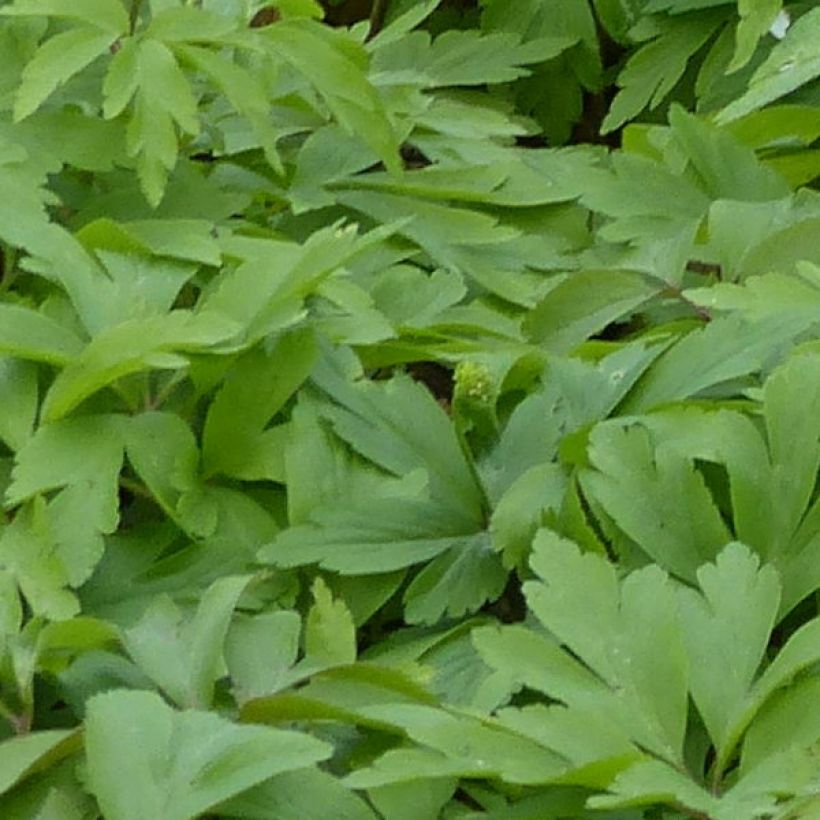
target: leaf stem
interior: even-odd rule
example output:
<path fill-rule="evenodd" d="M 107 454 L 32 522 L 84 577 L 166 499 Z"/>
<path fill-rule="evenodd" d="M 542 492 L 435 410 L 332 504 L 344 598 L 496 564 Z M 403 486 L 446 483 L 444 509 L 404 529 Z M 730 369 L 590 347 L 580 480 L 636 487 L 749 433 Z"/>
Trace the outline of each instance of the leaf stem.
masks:
<path fill-rule="evenodd" d="M 367 39 L 370 40 L 380 32 L 383 27 L 387 6 L 387 0 L 373 0 L 369 21 L 370 25 Z"/>

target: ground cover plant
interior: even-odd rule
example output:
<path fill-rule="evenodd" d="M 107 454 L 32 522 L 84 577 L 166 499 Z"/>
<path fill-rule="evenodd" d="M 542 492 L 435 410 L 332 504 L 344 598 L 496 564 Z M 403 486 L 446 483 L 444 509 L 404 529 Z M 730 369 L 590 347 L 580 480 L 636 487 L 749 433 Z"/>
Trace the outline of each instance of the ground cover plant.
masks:
<path fill-rule="evenodd" d="M 820 6 L 771 0 L 395 0 L 368 3 L 303 0 L 9 0 L 0 3 L 0 735 L 0 816 L 13 820 L 187 820 L 195 817 L 294 820 L 805 818 L 820 817 L 820 203 Z"/>

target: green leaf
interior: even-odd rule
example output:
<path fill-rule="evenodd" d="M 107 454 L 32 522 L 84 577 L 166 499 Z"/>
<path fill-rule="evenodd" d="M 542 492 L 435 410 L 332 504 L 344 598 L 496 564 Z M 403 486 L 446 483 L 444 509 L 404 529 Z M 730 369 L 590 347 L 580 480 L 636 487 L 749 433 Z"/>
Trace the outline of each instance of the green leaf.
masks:
<path fill-rule="evenodd" d="M 714 558 L 720 549 L 732 540 L 701 474 L 697 471 L 689 458 L 677 449 L 654 443 L 650 431 L 639 421 L 620 420 L 600 425 L 591 432 L 589 456 L 593 470 L 582 471 L 580 479 L 585 493 L 595 498 L 623 531 L 660 565 L 687 580 L 694 580 L 696 570 L 703 563 Z"/>
<path fill-rule="evenodd" d="M 139 476 L 145 483 L 155 499 L 169 517 L 182 529 L 195 537 L 212 535 L 217 523 L 217 512 L 199 473 L 199 454 L 193 434 L 184 421 L 174 414 L 153 412 L 142 414 L 132 418 L 126 430 L 126 451 L 130 462 Z"/>
<path fill-rule="evenodd" d="M 40 427 L 33 436 L 17 454 L 12 483 L 7 492 L 7 503 L 16 505 L 37 495 L 59 490 L 48 503 L 45 514 L 52 528 L 55 547 L 70 582 L 75 587 L 87 580 L 103 553 L 103 535 L 115 531 L 119 521 L 118 476 L 122 466 L 123 450 L 122 420 L 115 416 L 86 416 Z"/>
<path fill-rule="evenodd" d="M 145 37 L 114 66 L 104 87 L 106 117 L 113 117 L 135 96 L 134 108 L 126 133 L 126 143 L 129 156 L 137 157 L 137 167 L 142 189 L 150 205 L 156 207 L 162 198 L 169 172 L 175 167 L 178 153 L 178 138 L 176 127 L 193 137 L 200 131 L 199 115 L 196 99 L 186 78 L 172 52 L 162 42 Z M 122 76 L 132 71 L 131 76 Z"/>
<path fill-rule="evenodd" d="M 240 66 L 207 49 L 192 45 L 176 45 L 175 52 L 182 60 L 208 76 L 216 87 L 220 90 L 238 113 L 247 119 L 265 152 L 268 162 L 280 173 L 283 167 L 276 148 L 277 132 L 270 121 L 269 111 L 270 105 L 264 87 L 254 75 Z M 184 39 L 194 39 L 185 24 L 181 32 Z"/>
<path fill-rule="evenodd" d="M 86 724 L 86 745 L 89 783 L 106 816 L 112 820 L 136 820 L 147 815 L 174 820 L 191 820 L 218 804 L 282 772 L 301 769 L 329 756 L 330 746 L 303 734 L 257 726 L 238 726 L 215 714 L 195 711 L 176 712 L 153 693 L 114 691 L 93 697 L 88 704 Z"/>
<path fill-rule="evenodd" d="M 247 820 L 301 820 L 309 815 L 312 820 L 376 820 L 376 815 L 363 798 L 344 786 L 333 776 L 317 768 L 307 768 L 280 774 L 230 800 L 219 807 L 221 816 Z"/>
<path fill-rule="evenodd" d="M 790 188 L 783 178 L 769 167 L 761 163 L 750 148 L 742 145 L 727 133 L 708 123 L 685 112 L 682 107 L 676 104 L 671 109 L 669 119 L 672 131 L 691 162 L 710 197 L 714 199 L 748 200 L 752 201 L 778 199 L 789 195 Z"/>
<path fill-rule="evenodd" d="M 188 42 L 186 41 L 201 42 L 218 41 L 235 30 L 235 25 L 229 17 L 195 7 L 179 7 L 175 8 L 167 8 L 153 15 L 144 35 L 166 43 Z"/>
<path fill-rule="evenodd" d="M 589 666 L 612 690 L 612 718 L 640 745 L 672 763 L 681 759 L 686 724 L 688 671 L 671 582 L 656 566 L 633 573 L 619 585 L 613 566 L 597 554 L 581 555 L 574 545 L 545 530 L 536 538 L 531 565 L 541 580 L 524 583 L 524 591 L 530 609 L 551 633 Z M 576 696 L 569 692 L 559 696 L 571 705 Z M 653 623 L 652 631 L 646 631 L 646 623 Z M 582 689 L 576 697 L 584 698 Z"/>
<path fill-rule="evenodd" d="M 259 560 L 284 567 L 302 566 L 317 562 L 322 568 L 347 574 L 379 574 L 410 566 L 430 559 L 451 549 L 468 549 L 480 535 L 473 531 L 467 532 L 454 520 L 450 510 L 428 500 L 407 496 L 374 498 L 360 502 L 355 506 L 335 507 L 313 514 L 316 524 L 292 527 L 282 532 L 273 542 L 262 547 L 258 554 Z"/>
<path fill-rule="evenodd" d="M 55 620 L 66 619 L 76 615 L 79 610 L 79 603 L 76 597 L 69 589 L 69 570 L 59 553 L 53 536 L 44 500 L 38 498 L 23 507 L 17 514 L 11 524 L 3 528 L 0 534 L 0 562 L 11 573 L 34 614 Z M 78 568 L 72 568 L 72 573 L 76 575 Z M 94 567 L 84 567 L 87 572 Z"/>
<path fill-rule="evenodd" d="M 56 763 L 62 758 L 74 753 L 80 747 L 80 737 L 74 730 L 55 730 L 41 731 L 4 740 L 0 745 L 0 793 L 5 793 L 18 782 Z"/>
<path fill-rule="evenodd" d="M 42 412 L 45 420 L 54 421 L 66 415 L 89 396 L 126 375 L 158 367 L 175 369 L 185 366 L 188 362 L 177 351 L 193 352 L 203 350 L 230 339 L 235 332 L 235 325 L 222 317 L 207 313 L 195 314 L 179 310 L 166 315 L 128 321 L 107 329 L 94 338 L 74 361 L 60 373 L 47 393 Z"/>
<path fill-rule="evenodd" d="M 664 20 L 658 36 L 632 54 L 616 80 L 620 88 L 601 127 L 603 133 L 612 132 L 646 108 L 655 109 L 661 104 L 681 79 L 691 58 L 705 43 L 723 19 L 723 15 L 704 14 L 687 16 L 679 19 L 670 18 Z"/>
<path fill-rule="evenodd" d="M 489 538 L 484 534 L 478 534 L 471 539 L 467 539 L 435 557 L 415 577 L 405 591 L 405 619 L 410 623 L 434 624 L 446 617 L 459 618 L 478 610 L 486 603 L 496 600 L 505 588 L 508 575 L 499 558 L 493 551 Z"/>
<path fill-rule="evenodd" d="M 736 38 L 736 50 L 728 69 L 729 72 L 736 71 L 748 63 L 752 56 L 760 40 L 769 30 L 783 7 L 783 0 L 765 0 L 761 2 L 757 0 L 738 0 L 738 10 L 741 18 L 738 24 Z"/>
<path fill-rule="evenodd" d="M 128 16 L 120 0 L 77 0 L 68 6 L 60 0 L 15 0 L 13 4 L 2 8 L 1 15 L 44 15 L 79 21 L 104 29 L 114 34 L 124 33 L 128 26 Z"/>
<path fill-rule="evenodd" d="M 534 466 L 518 477 L 500 498 L 493 511 L 489 527 L 494 549 L 503 553 L 504 566 L 508 568 L 520 567 L 525 563 L 535 533 L 545 522 L 548 510 L 559 511 L 567 490 L 567 476 L 557 464 L 547 463 Z"/>
<path fill-rule="evenodd" d="M 138 666 L 147 674 L 179 705 L 184 707 L 204 709 L 212 705 L 215 681 L 220 677 L 223 664 L 223 648 L 233 612 L 238 600 L 248 581 L 247 577 L 224 577 L 213 583 L 203 594 L 193 618 L 185 620 L 180 611 L 168 597 L 158 597 L 139 623 L 124 632 L 125 647 Z"/>
<path fill-rule="evenodd" d="M 689 657 L 692 695 L 716 748 L 718 771 L 726 765 L 739 738 L 738 714 L 743 712 L 748 691 L 763 659 L 778 609 L 780 589 L 777 573 L 770 567 L 760 568 L 758 560 L 742 545 L 734 543 L 721 552 L 715 563 L 702 566 L 696 575 L 703 594 L 690 590 L 680 590 L 681 621 Z"/>
<path fill-rule="evenodd" d="M 575 38 L 568 36 L 553 36 L 522 44 L 518 36 L 500 32 L 484 34 L 474 31 L 451 30 L 439 35 L 433 42 L 427 31 L 415 31 L 398 40 L 391 40 L 388 48 L 378 48 L 378 41 L 373 43 L 374 52 L 373 69 L 375 82 L 382 84 L 412 83 L 427 88 L 443 86 L 467 86 L 509 82 L 530 73 L 521 66 L 551 59 L 576 43 Z"/>
<path fill-rule="evenodd" d="M 0 353 L 61 366 L 68 364 L 79 354 L 83 347 L 83 341 L 70 329 L 65 327 L 53 319 L 29 309 L 14 305 L 0 304 Z"/>
<path fill-rule="evenodd" d="M 427 776 L 447 777 L 460 774 L 467 777 L 500 777 L 511 783 L 532 785 L 547 782 L 561 774 L 565 767 L 562 758 L 538 744 L 499 725 L 481 721 L 473 717 L 418 704 L 385 704 L 366 708 L 368 717 L 390 722 L 403 729 L 411 739 L 439 755 L 413 755 L 414 750 L 398 750 L 386 753 L 369 768 L 361 768 L 349 775 L 344 782 L 354 788 L 371 788 L 395 782 L 404 782 Z"/>
<path fill-rule="evenodd" d="M 0 437 L 13 452 L 20 449 L 30 437 L 33 432 L 38 406 L 37 368 L 31 363 L 16 359 L 0 357 L 0 393 L 3 397 L 0 407 Z"/>
<path fill-rule="evenodd" d="M 286 674 L 296 663 L 302 626 L 300 616 L 295 612 L 288 609 L 241 617 L 234 617 L 227 635 L 225 647 L 225 658 L 237 697 L 240 703 L 277 692 L 291 682 Z"/>
<path fill-rule="evenodd" d="M 525 330 L 532 341 L 543 345 L 553 353 L 569 353 L 582 342 L 611 323 L 644 304 L 659 292 L 661 285 L 653 282 L 640 274 L 627 271 L 609 270 L 584 270 L 570 275 L 550 291 L 546 296 L 529 314 L 525 322 Z"/>
<path fill-rule="evenodd" d="M 203 463 L 206 474 L 220 473 L 245 480 L 258 480 L 277 477 L 259 456 L 265 451 L 263 443 L 272 431 L 264 429 L 309 375 L 317 355 L 317 348 L 312 332 L 308 329 L 282 336 L 271 349 L 255 348 L 240 358 L 227 374 L 225 381 L 208 410 L 203 436 Z"/>
<path fill-rule="evenodd" d="M 278 57 L 294 67 L 316 88 L 340 124 L 350 132 L 361 136 L 383 161 L 389 170 L 398 174 L 400 170 L 398 150 L 399 142 L 376 89 L 368 81 L 363 70 L 367 59 L 364 50 L 340 33 L 322 27 L 312 21 L 301 20 L 283 21 L 262 30 L 265 41 Z"/>
<path fill-rule="evenodd" d="M 700 329 L 691 331 L 661 356 L 623 405 L 624 412 L 633 412 L 650 409 L 662 403 L 691 397 L 714 386 L 758 371 L 805 329 L 805 324 L 784 324 L 780 316 L 775 315 L 758 321 L 746 320 L 741 314 L 717 319 Z"/>
<path fill-rule="evenodd" d="M 317 383 L 337 404 L 323 408 L 322 413 L 333 425 L 334 432 L 360 454 L 390 473 L 400 477 L 422 469 L 429 480 L 431 496 L 444 508 L 450 510 L 455 526 L 480 528 L 484 500 L 482 491 L 461 447 L 450 419 L 431 394 L 422 385 L 407 378 L 398 376 L 385 383 L 347 381 L 335 365 L 317 367 L 314 377 Z"/>
<path fill-rule="evenodd" d="M 747 92 L 734 100 L 717 115 L 717 122 L 722 123 L 729 122 L 758 109 L 808 83 L 820 76 L 820 57 L 815 46 L 820 33 L 820 9 L 816 8 L 809 11 L 794 22 L 782 40 L 774 46 L 766 60 L 757 69 L 750 80 Z"/>
<path fill-rule="evenodd" d="M 448 803 L 456 789 L 457 782 L 455 778 L 419 778 L 410 782 L 390 784 L 378 788 L 370 789 L 368 795 L 371 801 L 383 816 L 396 820 L 413 820 L 420 816 L 439 817 L 445 804 Z"/>

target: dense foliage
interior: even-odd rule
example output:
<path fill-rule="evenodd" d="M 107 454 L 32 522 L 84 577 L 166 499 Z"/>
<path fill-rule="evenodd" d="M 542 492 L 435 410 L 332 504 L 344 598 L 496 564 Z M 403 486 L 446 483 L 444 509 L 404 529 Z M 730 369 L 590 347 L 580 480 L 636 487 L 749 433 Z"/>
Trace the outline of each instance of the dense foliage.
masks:
<path fill-rule="evenodd" d="M 186 820 L 197 817 L 309 820 L 808 818 L 820 816 L 820 202 L 820 6 L 780 0 L 395 0 L 370 4 L 305 0 L 8 0 L 0 3 L 0 448 L 0 815 L 6 820 Z"/>

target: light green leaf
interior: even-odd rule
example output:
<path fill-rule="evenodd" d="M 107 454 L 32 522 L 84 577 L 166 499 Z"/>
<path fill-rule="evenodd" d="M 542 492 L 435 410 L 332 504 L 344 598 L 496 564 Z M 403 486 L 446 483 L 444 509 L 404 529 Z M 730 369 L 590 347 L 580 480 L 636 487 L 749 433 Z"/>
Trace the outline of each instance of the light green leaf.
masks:
<path fill-rule="evenodd" d="M 390 42 L 389 48 L 379 48 L 374 44 L 373 75 L 377 85 L 414 84 L 428 88 L 444 86 L 466 86 L 509 82 L 530 73 L 522 67 L 529 63 L 539 63 L 553 58 L 575 44 L 577 40 L 570 36 L 552 36 L 522 44 L 517 35 L 498 32 L 483 34 L 473 30 L 450 30 L 440 34 L 433 42 L 427 31 L 414 31 L 395 41 Z"/>
<path fill-rule="evenodd" d="M 68 364 L 80 353 L 83 347 L 83 341 L 70 329 L 65 327 L 49 317 L 24 307 L 0 303 L 0 353 L 61 366 Z"/>
<path fill-rule="evenodd" d="M 207 75 L 213 83 L 224 95 L 238 113 L 247 119 L 265 152 L 268 161 L 276 170 L 281 172 L 282 166 L 276 147 L 278 134 L 270 119 L 270 104 L 263 85 L 254 74 L 233 62 L 210 50 L 192 45 L 177 45 L 174 52 L 185 62 Z M 185 33 L 186 38 L 191 36 Z"/>
<path fill-rule="evenodd" d="M 587 801 L 590 807 L 604 810 L 661 803 L 682 806 L 716 820 L 728 820 L 728 816 L 719 813 L 719 799 L 697 784 L 684 773 L 659 760 L 648 760 L 637 763 L 618 776 L 610 786 L 611 795 L 594 795 Z M 733 815 L 737 818 L 751 819 L 753 815 Z"/>
<path fill-rule="evenodd" d="M 150 22 L 145 31 L 145 36 L 167 43 L 188 42 L 218 42 L 237 28 L 234 23 L 227 15 L 211 12 L 199 7 L 184 6 L 175 8 L 168 8 L 152 16 Z"/>
<path fill-rule="evenodd" d="M 672 131 L 697 173 L 709 196 L 713 199 L 760 201 L 780 199 L 789 195 L 790 187 L 783 178 L 770 167 L 760 162 L 752 149 L 742 144 L 726 132 L 695 116 L 687 114 L 680 105 L 674 104 L 668 117 Z"/>
<path fill-rule="evenodd" d="M 72 754 L 80 748 L 80 736 L 73 730 L 56 730 L 38 731 L 4 740 L 0 745 L 0 793 L 5 793 L 17 783 L 27 777 L 58 762 L 62 758 Z"/>
<path fill-rule="evenodd" d="M 361 136 L 381 158 L 389 170 L 400 174 L 398 138 L 387 116 L 382 102 L 376 90 L 367 79 L 363 70 L 367 62 L 366 52 L 342 33 L 325 28 L 312 21 L 303 20 L 283 21 L 262 30 L 265 40 L 279 58 L 284 60 L 305 76 L 321 95 L 340 124 L 350 132 Z"/>
<path fill-rule="evenodd" d="M 89 783 L 106 817 L 112 820 L 141 820 L 147 816 L 173 820 L 192 820 L 212 807 L 281 772 L 303 768 L 330 756 L 330 746 L 303 734 L 264 727 L 237 725 L 215 714 L 195 711 L 176 712 L 153 693 L 119 690 L 96 696 L 88 702 L 86 725 L 86 745 Z"/>
<path fill-rule="evenodd" d="M 758 371 L 805 329 L 805 325 L 786 324 L 778 314 L 758 321 L 748 320 L 739 315 L 716 319 L 700 329 L 691 331 L 660 357 L 625 402 L 622 409 L 627 413 L 650 409 L 660 404 L 691 397 L 714 386 Z"/>
<path fill-rule="evenodd" d="M 126 143 L 129 156 L 137 157 L 137 165 L 141 186 L 150 205 L 156 207 L 162 198 L 168 174 L 176 164 L 178 152 L 178 138 L 176 126 L 187 134 L 195 136 L 200 130 L 197 101 L 187 80 L 172 52 L 162 43 L 155 39 L 145 38 L 139 42 L 135 53 L 130 52 L 118 65 L 118 73 L 104 89 L 106 100 L 106 116 L 114 116 L 135 93 L 134 109 L 126 131 Z M 130 69 L 136 72 L 131 78 L 123 77 L 123 73 Z"/>
<path fill-rule="evenodd" d="M 85 68 L 111 47 L 112 35 L 107 32 L 102 32 L 97 28 L 84 26 L 70 29 L 53 36 L 42 45 L 25 68 L 15 101 L 14 116 L 15 121 L 21 121 L 38 109 L 41 105 L 56 89 Z"/>
<path fill-rule="evenodd" d="M 420 817 L 439 817 L 444 806 L 448 803 L 456 790 L 457 782 L 456 778 L 442 778 L 421 778 L 405 783 L 390 784 L 369 790 L 368 795 L 371 801 L 384 817 L 389 817 L 393 820 L 416 820 Z"/>
<path fill-rule="evenodd" d="M 80 607 L 77 598 L 69 589 L 69 570 L 59 553 L 52 534 L 52 522 L 48 520 L 45 502 L 38 497 L 18 511 L 13 521 L 0 532 L 0 563 L 14 578 L 34 615 L 55 620 L 70 618 L 78 613 Z M 78 567 L 74 566 L 71 571 L 76 575 Z"/>
<path fill-rule="evenodd" d="M 349 443 L 354 450 L 395 476 L 405 476 L 417 470 L 424 470 L 430 483 L 430 495 L 443 507 L 451 510 L 454 526 L 480 528 L 484 501 L 482 491 L 460 445 L 451 420 L 427 389 L 406 377 L 396 376 L 388 382 L 380 383 L 363 381 L 351 382 L 333 365 L 320 365 L 313 376 L 316 382 L 337 404 L 324 407 L 321 412 L 332 424 L 337 435 Z"/>
<path fill-rule="evenodd" d="M 760 40 L 769 30 L 783 7 L 783 0 L 742 0 L 738 0 L 738 11 L 741 18 L 737 27 L 735 53 L 728 68 L 728 72 L 737 71 L 749 62 Z"/>
<path fill-rule="evenodd" d="M 816 46 L 820 33 L 820 8 L 814 8 L 795 21 L 781 41 L 775 45 L 768 57 L 752 76 L 747 92 L 733 101 L 717 115 L 718 123 L 725 123 L 757 110 L 820 76 L 820 55 Z"/>
<path fill-rule="evenodd" d="M 376 574 L 393 571 L 425 561 L 451 549 L 466 549 L 479 536 L 473 531 L 465 533 L 450 511 L 430 500 L 408 497 L 377 497 L 351 505 L 334 507 L 314 513 L 315 524 L 292 527 L 283 531 L 273 542 L 262 547 L 258 554 L 259 560 L 284 567 L 301 566 L 318 563 L 322 568 L 347 574 Z"/>
<path fill-rule="evenodd" d="M 154 368 L 180 368 L 188 363 L 178 352 L 200 351 L 230 339 L 236 331 L 235 325 L 223 317 L 210 313 L 193 314 L 182 310 L 168 314 L 135 321 L 128 321 L 105 330 L 93 339 L 71 365 L 64 369 L 54 381 L 46 397 L 43 408 L 43 418 L 48 421 L 54 421 L 64 416 L 92 394 L 126 375 Z"/>
<path fill-rule="evenodd" d="M 545 346 L 550 352 L 565 353 L 573 351 L 580 343 L 612 322 L 630 313 L 657 295 L 662 285 L 637 273 L 614 270 L 584 270 L 570 275 L 550 291 L 529 314 L 525 322 L 525 329 L 531 341 Z"/>
<path fill-rule="evenodd" d="M 314 603 L 306 616 L 304 641 L 305 649 L 305 663 L 322 667 L 352 663 L 356 660 L 356 632 L 352 617 L 343 600 L 334 598 L 330 590 L 321 578 L 316 578 L 312 588 Z"/>
<path fill-rule="evenodd" d="M 535 533 L 545 523 L 544 519 L 550 510 L 557 512 L 561 507 L 568 485 L 567 478 L 562 468 L 552 462 L 533 466 L 517 478 L 495 505 L 489 525 L 493 548 L 503 554 L 504 566 L 508 568 L 520 567 L 525 563 Z"/>

